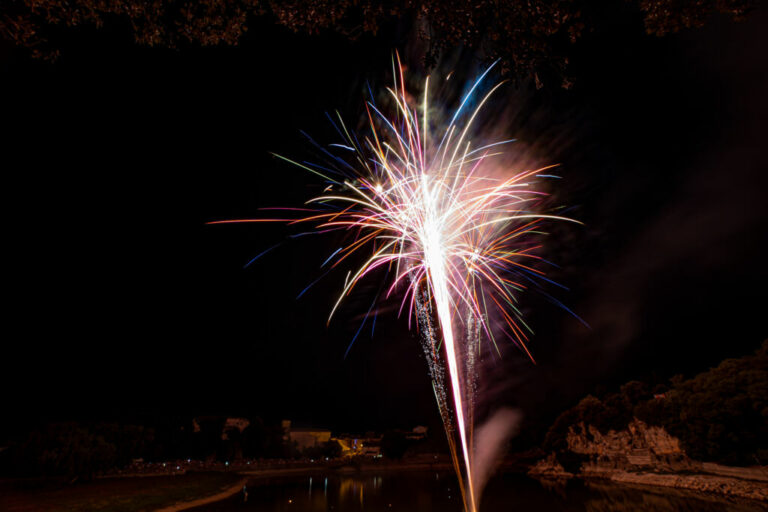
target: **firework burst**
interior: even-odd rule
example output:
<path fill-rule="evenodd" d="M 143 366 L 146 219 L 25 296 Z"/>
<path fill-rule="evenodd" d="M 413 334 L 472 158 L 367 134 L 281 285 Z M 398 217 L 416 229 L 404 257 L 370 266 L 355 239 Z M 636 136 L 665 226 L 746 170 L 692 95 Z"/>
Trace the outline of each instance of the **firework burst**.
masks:
<path fill-rule="evenodd" d="M 548 195 L 535 186 L 539 180 L 549 177 L 543 169 L 489 173 L 490 163 L 508 140 L 475 146 L 472 139 L 479 112 L 501 83 L 482 96 L 475 94 L 490 68 L 475 81 L 448 123 L 436 127 L 430 118 L 429 77 L 426 81 L 420 102 L 409 101 L 400 58 L 393 66 L 395 85 L 387 90 L 394 110 L 387 116 L 371 101 L 366 106 L 370 132 L 361 139 L 346 127 L 340 116 L 332 122 L 345 141 L 322 149 L 324 165 L 299 162 L 275 155 L 325 179 L 328 185 L 323 194 L 307 202 L 307 208 L 292 211 L 298 219 L 249 219 L 215 222 L 266 222 L 313 223 L 318 231 L 347 231 L 350 242 L 330 256 L 335 267 L 354 254 L 366 254 L 364 263 L 348 275 L 343 288 L 329 315 L 333 316 L 342 300 L 367 276 L 379 269 L 390 276 L 381 294 L 385 297 L 403 291 L 400 309 L 417 321 L 429 364 L 435 395 L 448 435 L 466 509 L 476 511 L 478 498 L 473 487 L 472 440 L 477 361 L 483 340 L 495 346 L 500 335 L 510 339 L 532 359 L 527 346 L 531 332 L 517 305 L 517 296 L 543 272 L 536 265 L 541 223 L 550 220 L 573 221 L 565 217 L 543 212 L 543 199 Z"/>

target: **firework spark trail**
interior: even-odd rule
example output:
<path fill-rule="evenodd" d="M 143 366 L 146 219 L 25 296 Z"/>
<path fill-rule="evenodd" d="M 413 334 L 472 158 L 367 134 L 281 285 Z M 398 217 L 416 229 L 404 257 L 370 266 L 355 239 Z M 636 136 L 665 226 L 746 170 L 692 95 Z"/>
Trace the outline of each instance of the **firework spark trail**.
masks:
<path fill-rule="evenodd" d="M 447 280 L 445 273 L 443 259 L 445 255 L 439 240 L 428 240 L 424 249 L 427 265 L 430 271 L 430 278 L 434 291 L 434 297 L 445 344 L 450 378 L 454 401 L 460 440 L 464 458 L 469 506 L 470 510 L 475 510 L 475 498 L 471 483 L 472 479 L 470 455 L 465 417 L 466 409 L 463 402 L 462 377 L 459 371 L 459 361 L 454 337 L 452 317 L 449 302 Z"/>
<path fill-rule="evenodd" d="M 330 257 L 333 269 L 352 256 L 370 250 L 368 258 L 356 271 L 348 273 L 343 289 L 331 312 L 331 317 L 360 280 L 379 269 L 393 276 L 383 296 L 390 296 L 401 284 L 406 288 L 400 307 L 420 324 L 438 404 L 444 422 L 467 511 L 476 511 L 477 501 L 472 482 L 472 425 L 476 359 L 480 334 L 496 345 L 491 318 L 500 317 L 506 327 L 498 329 L 527 353 L 528 329 L 516 304 L 516 294 L 544 273 L 531 265 L 541 258 L 534 254 L 540 246 L 535 237 L 544 219 L 573 221 L 569 218 L 537 212 L 546 194 L 534 188 L 535 180 L 552 176 L 540 169 L 509 173 L 506 178 L 497 178 L 488 171 L 490 160 L 507 140 L 472 148 L 473 122 L 499 84 L 478 100 L 475 109 L 464 111 L 490 68 L 473 84 L 442 133 L 431 134 L 427 79 L 420 112 L 408 102 L 402 68 L 398 56 L 393 89 L 387 89 L 396 113 L 388 117 L 371 101 L 366 104 L 371 133 L 361 141 L 347 129 L 340 116 L 331 121 L 346 143 L 331 145 L 353 157 L 344 159 L 310 141 L 322 151 L 322 165 L 295 161 L 282 156 L 276 156 L 328 180 L 324 194 L 307 202 L 307 208 L 292 209 L 299 218 L 253 219 L 214 222 L 315 222 L 318 232 L 343 231 L 353 239 Z M 444 347 L 462 462 L 459 463 L 443 380 L 440 346 L 432 322 L 433 304 Z M 468 325 L 466 341 L 456 337 L 455 320 Z"/>

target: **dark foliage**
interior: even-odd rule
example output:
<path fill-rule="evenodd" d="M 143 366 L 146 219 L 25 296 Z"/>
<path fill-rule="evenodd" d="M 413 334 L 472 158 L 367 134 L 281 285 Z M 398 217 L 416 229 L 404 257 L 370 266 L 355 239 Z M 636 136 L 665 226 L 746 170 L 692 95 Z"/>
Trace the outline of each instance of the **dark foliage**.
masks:
<path fill-rule="evenodd" d="M 313 447 L 309 447 L 303 450 L 302 455 L 305 457 L 312 459 L 320 459 L 326 457 L 330 459 L 333 459 L 341 456 L 342 448 L 337 441 L 329 441 Z"/>
<path fill-rule="evenodd" d="M 9 449 L 0 453 L 0 473 L 13 477 L 36 476 L 64 476 L 72 478 L 88 478 L 108 470 L 125 467 L 135 459 L 142 459 L 148 462 L 192 458 L 198 460 L 212 460 L 229 461 L 243 458 L 282 458 L 294 455 L 284 442 L 281 424 L 268 424 L 257 418 L 250 420 L 250 425 L 241 432 L 236 428 L 229 428 L 224 431 L 225 417 L 212 416 L 198 418 L 194 424 L 191 420 L 164 420 L 148 426 L 107 423 L 53 423 L 38 428 L 11 442 Z M 338 454 L 340 447 L 334 443 L 319 448 L 321 455 L 330 457 Z"/>
<path fill-rule="evenodd" d="M 409 441 L 402 433 L 395 431 L 390 431 L 383 434 L 381 441 L 381 452 L 383 456 L 392 459 L 400 459 L 404 456 L 410 445 Z"/>
<path fill-rule="evenodd" d="M 7 457 L 13 476 L 61 476 L 89 478 L 100 472 L 129 463 L 132 458 L 145 455 L 154 441 L 154 431 L 138 426 L 107 424 L 85 425 L 74 423 L 55 423 L 33 431 L 17 444 L 11 447 Z"/>
<path fill-rule="evenodd" d="M 578 474 L 583 464 L 589 461 L 589 456 L 568 451 L 558 453 L 558 460 L 565 471 L 575 474 Z"/>
<path fill-rule="evenodd" d="M 204 459 L 216 456 L 220 456 L 222 452 L 222 433 L 226 418 L 222 417 L 205 417 L 197 419 L 197 428 L 192 440 L 191 452 L 193 457 L 197 459 Z"/>
<path fill-rule="evenodd" d="M 680 438 L 687 453 L 695 459 L 717 461 L 729 464 L 768 464 L 768 340 L 754 355 L 737 359 L 724 360 L 719 366 L 688 380 L 678 380 L 663 400 L 652 400 L 639 403 L 635 409 L 635 415 L 640 419 L 649 423 L 663 426 L 673 435 Z"/>
<path fill-rule="evenodd" d="M 644 14 L 646 31 L 651 34 L 662 35 L 671 32 L 676 32 L 685 28 L 697 28 L 703 26 L 714 13 L 725 13 L 737 20 L 742 18 L 749 10 L 755 6 L 756 2 L 749 0 L 640 0 L 639 4 Z"/>
<path fill-rule="evenodd" d="M 754 355 L 724 361 L 718 366 L 687 380 L 680 377 L 673 378 L 668 389 L 657 385 L 651 390 L 647 384 L 635 381 L 624 384 L 618 393 L 610 393 L 599 399 L 593 396 L 588 396 L 559 416 L 548 432 L 545 441 L 545 449 L 563 453 L 567 452 L 566 436 L 570 426 L 583 422 L 603 432 L 624 429 L 634 417 L 649 424 L 661 426 L 680 439 L 687 454 L 694 459 L 744 465 L 768 463 L 768 340 Z"/>
<path fill-rule="evenodd" d="M 501 58 L 503 71 L 517 77 L 534 75 L 539 84 L 538 70 L 550 70 L 567 86 L 567 46 L 600 23 L 597 13 L 605 7 L 599 3 L 570 0 L 530 0 L 525 2 L 416 0 L 395 0 L 383 2 L 368 0 L 210 0 L 203 2 L 174 2 L 167 0 L 8 0 L 0 8 L 0 32 L 3 38 L 18 46 L 28 48 L 35 57 L 54 58 L 60 53 L 50 27 L 102 26 L 108 23 L 127 25 L 138 43 L 151 46 L 177 47 L 187 43 L 206 45 L 237 45 L 255 17 L 267 17 L 294 31 L 315 34 L 322 31 L 334 31 L 353 39 L 364 34 L 377 34 L 383 27 L 399 24 L 415 28 L 422 46 L 425 65 L 432 66 L 442 50 L 461 45 L 479 49 L 486 59 Z M 628 0 L 626 4 L 644 21 L 647 32 L 660 35 L 686 28 L 700 26 L 715 13 L 724 13 L 736 19 L 743 17 L 756 4 L 756 0 Z"/>

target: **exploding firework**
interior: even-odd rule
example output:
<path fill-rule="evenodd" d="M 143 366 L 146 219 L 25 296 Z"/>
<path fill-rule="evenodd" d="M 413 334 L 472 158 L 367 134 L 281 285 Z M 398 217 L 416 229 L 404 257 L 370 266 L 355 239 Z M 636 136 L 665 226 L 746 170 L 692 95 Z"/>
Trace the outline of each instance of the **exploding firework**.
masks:
<path fill-rule="evenodd" d="M 324 161 L 319 164 L 298 162 L 282 156 L 278 157 L 322 177 L 328 184 L 323 194 L 307 202 L 306 208 L 284 210 L 297 215 L 295 219 L 249 219 L 214 222 L 266 222 L 313 223 L 318 231 L 347 231 L 349 242 L 330 256 L 336 266 L 354 254 L 366 254 L 363 265 L 348 274 L 342 291 L 331 310 L 330 317 L 360 281 L 378 269 L 390 276 L 381 296 L 402 293 L 400 311 L 417 320 L 437 402 L 445 426 L 466 509 L 476 511 L 478 497 L 473 484 L 473 422 L 478 358 L 484 341 L 496 347 L 499 335 L 509 338 L 532 359 L 527 347 L 530 331 L 517 304 L 518 294 L 544 273 L 537 266 L 541 224 L 548 220 L 573 221 L 565 217 L 546 213 L 543 205 L 547 194 L 535 186 L 541 179 L 551 178 L 546 169 L 499 172 L 498 165 L 491 163 L 507 140 L 473 146 L 478 114 L 501 83 L 480 97 L 477 92 L 490 67 L 471 86 L 447 124 L 434 122 L 430 115 L 429 77 L 425 82 L 421 100 L 413 103 L 406 91 L 403 69 L 398 58 L 393 67 L 395 85 L 387 90 L 393 111 L 387 116 L 372 100 L 366 104 L 370 132 L 361 138 L 347 128 L 340 116 L 331 122 L 345 141 L 321 149 Z"/>

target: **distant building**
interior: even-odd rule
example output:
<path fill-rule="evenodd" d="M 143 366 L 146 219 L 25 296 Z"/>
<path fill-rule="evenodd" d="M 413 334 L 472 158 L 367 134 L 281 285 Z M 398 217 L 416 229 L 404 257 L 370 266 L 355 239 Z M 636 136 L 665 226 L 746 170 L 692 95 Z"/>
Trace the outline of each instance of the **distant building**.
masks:
<path fill-rule="evenodd" d="M 428 427 L 424 426 L 415 426 L 411 432 L 406 432 L 405 435 L 406 438 L 413 441 L 422 440 L 427 437 L 427 433 Z"/>
<path fill-rule="evenodd" d="M 312 427 L 293 427 L 290 420 L 283 420 L 282 425 L 284 433 L 284 440 L 291 444 L 295 444 L 299 450 L 303 450 L 307 448 L 319 446 L 331 440 L 331 430 Z"/>
<path fill-rule="evenodd" d="M 346 457 L 363 456 L 368 456 L 375 457 L 380 456 L 381 450 L 380 444 L 382 436 L 370 431 L 363 436 L 359 436 L 344 434 L 331 438 L 342 447 L 342 456 Z"/>
<path fill-rule="evenodd" d="M 311 428 L 297 428 L 291 430 L 289 434 L 289 439 L 292 443 L 296 443 L 299 449 L 318 446 L 331 440 L 331 431 Z"/>
<path fill-rule="evenodd" d="M 342 450 L 342 456 L 350 457 L 363 454 L 364 441 L 359 438 L 347 435 L 343 435 L 338 437 L 334 437 L 333 440 L 339 444 Z"/>

